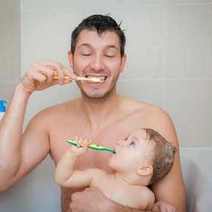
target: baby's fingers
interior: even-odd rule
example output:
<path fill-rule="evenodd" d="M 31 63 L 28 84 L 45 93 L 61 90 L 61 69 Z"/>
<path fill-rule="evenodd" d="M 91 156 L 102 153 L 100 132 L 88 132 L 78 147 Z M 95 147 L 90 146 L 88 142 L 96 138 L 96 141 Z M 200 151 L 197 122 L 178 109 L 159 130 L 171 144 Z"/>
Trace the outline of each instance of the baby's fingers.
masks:
<path fill-rule="evenodd" d="M 79 147 L 73 146 L 71 148 L 71 152 L 77 155 L 80 155 L 84 153 L 84 151 L 85 153 L 87 149 L 83 147 Z"/>
<path fill-rule="evenodd" d="M 82 147 L 86 147 L 86 148 L 91 144 L 91 140 L 87 139 L 80 139 L 79 142 Z"/>

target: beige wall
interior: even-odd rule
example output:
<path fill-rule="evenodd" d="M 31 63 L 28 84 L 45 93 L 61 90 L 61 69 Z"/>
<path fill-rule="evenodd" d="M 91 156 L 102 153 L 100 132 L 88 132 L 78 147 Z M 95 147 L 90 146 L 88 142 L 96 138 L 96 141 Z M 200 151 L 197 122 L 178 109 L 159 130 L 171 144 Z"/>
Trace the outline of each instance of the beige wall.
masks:
<path fill-rule="evenodd" d="M 10 99 L 14 88 L 20 76 L 20 0 L 11 0 L 3 1 L 5 0 L 0 0 L 0 98 Z"/>
<path fill-rule="evenodd" d="M 84 1 L 80 0 L 76 1 L 64 0 L 59 1 L 41 0 L 34 1 L 30 0 L 22 0 L 22 58 L 21 62 L 22 68 L 22 75 L 27 69 L 31 63 L 48 59 L 60 61 L 67 64 L 67 53 L 69 46 L 70 38 L 70 34 L 75 25 L 83 18 L 94 13 L 110 13 L 118 22 L 122 21 L 127 37 L 127 43 L 128 63 L 125 71 L 119 83 L 119 90 L 121 94 L 131 96 L 137 99 L 151 102 L 160 106 L 169 112 L 175 123 L 182 145 L 186 147 L 197 146 L 212 146 L 212 132 L 211 128 L 212 124 L 212 92 L 208 92 L 212 89 L 212 12 L 212 1 L 200 0 L 168 0 L 149 0 L 125 1 L 127 0 L 90 1 L 89 6 L 83 7 Z M 74 97 L 78 94 L 75 87 L 71 86 L 64 88 L 54 88 L 41 94 L 36 94 L 32 99 L 27 118 L 42 108 L 55 103 Z M 45 97 L 49 95 L 48 99 Z"/>

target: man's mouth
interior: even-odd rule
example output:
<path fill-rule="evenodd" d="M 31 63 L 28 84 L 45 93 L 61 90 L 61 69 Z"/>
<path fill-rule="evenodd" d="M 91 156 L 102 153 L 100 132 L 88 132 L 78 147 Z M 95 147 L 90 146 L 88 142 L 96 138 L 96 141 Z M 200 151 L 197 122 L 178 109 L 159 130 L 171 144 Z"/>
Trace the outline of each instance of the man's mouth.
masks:
<path fill-rule="evenodd" d="M 108 76 L 106 75 L 102 75 L 90 74 L 86 74 L 85 77 L 89 79 L 89 78 L 92 79 L 96 79 L 96 83 L 103 83 L 107 80 Z"/>

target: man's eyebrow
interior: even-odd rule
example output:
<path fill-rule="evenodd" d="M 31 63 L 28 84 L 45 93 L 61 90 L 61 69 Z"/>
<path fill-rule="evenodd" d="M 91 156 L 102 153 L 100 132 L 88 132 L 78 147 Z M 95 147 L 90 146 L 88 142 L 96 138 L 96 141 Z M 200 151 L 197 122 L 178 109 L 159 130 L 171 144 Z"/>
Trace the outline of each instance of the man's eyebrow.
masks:
<path fill-rule="evenodd" d="M 106 46 L 107 49 L 111 48 L 119 50 L 117 49 L 119 48 L 115 45 L 110 45 Z"/>
<path fill-rule="evenodd" d="M 90 44 L 86 43 L 81 43 L 78 47 L 78 49 L 80 49 L 84 47 L 88 48 L 92 48 L 92 46 Z M 111 49 L 113 49 L 119 51 L 119 48 L 115 45 L 107 45 L 105 48 L 106 50 Z"/>

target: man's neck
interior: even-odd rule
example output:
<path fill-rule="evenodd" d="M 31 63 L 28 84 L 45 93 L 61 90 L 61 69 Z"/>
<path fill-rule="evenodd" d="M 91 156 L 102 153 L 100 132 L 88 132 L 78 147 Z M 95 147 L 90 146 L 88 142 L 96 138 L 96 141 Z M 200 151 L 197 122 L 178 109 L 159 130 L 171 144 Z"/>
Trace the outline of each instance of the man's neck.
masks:
<path fill-rule="evenodd" d="M 82 110 L 86 116 L 90 125 L 93 130 L 103 127 L 103 124 L 107 124 L 106 123 L 107 120 L 108 122 L 113 119 L 115 113 L 120 105 L 121 100 L 120 96 L 117 95 L 115 90 L 111 92 L 111 93 L 104 97 L 100 98 L 91 98 L 84 96 L 83 95 L 80 101 L 80 106 Z"/>

